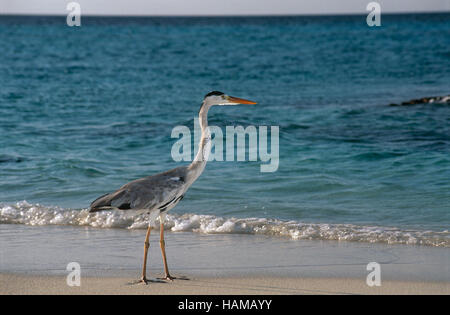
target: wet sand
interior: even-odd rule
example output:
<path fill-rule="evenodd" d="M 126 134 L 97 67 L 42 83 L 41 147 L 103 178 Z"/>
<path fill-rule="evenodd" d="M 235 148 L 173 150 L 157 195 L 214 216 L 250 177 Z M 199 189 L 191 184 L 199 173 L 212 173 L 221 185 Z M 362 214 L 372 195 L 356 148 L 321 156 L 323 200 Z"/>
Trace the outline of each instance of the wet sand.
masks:
<path fill-rule="evenodd" d="M 170 283 L 151 283 L 147 286 L 129 284 L 140 277 L 145 230 L 102 229 L 61 226 L 48 226 L 2 225 L 0 232 L 0 294 L 450 294 L 450 249 L 425 246 L 393 245 L 386 244 L 324 241 L 290 240 L 277 237 L 244 235 L 205 234 L 182 232 L 166 232 L 166 242 L 169 267 L 173 276 L 186 277 L 191 280 L 176 280 Z M 164 274 L 157 235 L 150 238 L 150 247 L 147 276 L 154 279 Z M 66 284 L 67 266 L 71 261 L 80 264 L 81 287 L 71 287 Z M 366 280 L 371 271 L 366 268 L 370 262 L 377 262 L 380 267 L 381 287 L 371 287 L 366 284 Z"/>

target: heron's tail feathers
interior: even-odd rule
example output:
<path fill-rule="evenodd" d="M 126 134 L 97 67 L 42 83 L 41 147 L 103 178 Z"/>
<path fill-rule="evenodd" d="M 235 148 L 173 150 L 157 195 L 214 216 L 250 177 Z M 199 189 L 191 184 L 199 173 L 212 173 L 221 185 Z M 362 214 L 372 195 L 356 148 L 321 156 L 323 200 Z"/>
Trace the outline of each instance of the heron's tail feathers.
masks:
<path fill-rule="evenodd" d="M 98 211 L 114 209 L 115 208 L 111 206 L 111 194 L 107 193 L 109 194 L 105 194 L 99 197 L 91 203 L 89 210 L 89 212 L 98 212 Z"/>
<path fill-rule="evenodd" d="M 129 210 L 133 208 L 131 204 L 133 203 L 129 200 L 133 197 L 129 194 L 127 189 L 123 187 L 115 192 L 106 194 L 101 196 L 92 202 L 90 206 L 89 212 L 95 212 L 105 210 Z"/>

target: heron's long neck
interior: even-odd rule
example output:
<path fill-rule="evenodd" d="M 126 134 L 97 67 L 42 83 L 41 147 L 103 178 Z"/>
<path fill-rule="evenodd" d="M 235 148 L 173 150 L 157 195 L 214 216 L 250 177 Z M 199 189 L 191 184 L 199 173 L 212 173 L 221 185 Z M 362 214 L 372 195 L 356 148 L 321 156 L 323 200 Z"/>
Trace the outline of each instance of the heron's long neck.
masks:
<path fill-rule="evenodd" d="M 199 113 L 199 122 L 201 129 L 201 138 L 199 144 L 199 148 L 193 162 L 189 165 L 188 169 L 192 172 L 193 176 L 192 181 L 198 178 L 203 171 L 206 165 L 211 149 L 211 136 L 210 131 L 208 125 L 207 115 L 208 115 L 209 106 L 202 106 Z"/>

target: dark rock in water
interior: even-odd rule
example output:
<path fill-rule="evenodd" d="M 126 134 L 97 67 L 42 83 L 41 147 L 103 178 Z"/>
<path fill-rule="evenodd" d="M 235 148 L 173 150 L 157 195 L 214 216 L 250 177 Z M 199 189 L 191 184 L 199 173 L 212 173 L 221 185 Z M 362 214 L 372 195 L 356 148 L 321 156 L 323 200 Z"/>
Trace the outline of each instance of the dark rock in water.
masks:
<path fill-rule="evenodd" d="M 413 99 L 409 101 L 402 102 L 401 104 L 390 104 L 390 106 L 404 106 L 420 104 L 429 104 L 433 103 L 438 104 L 450 104 L 450 95 L 446 95 L 448 96 L 427 97 L 422 98 L 418 99 Z"/>
<path fill-rule="evenodd" d="M 8 155 L 0 155 L 0 163 L 19 163 L 25 161 L 25 158 L 21 157 L 16 157 Z"/>

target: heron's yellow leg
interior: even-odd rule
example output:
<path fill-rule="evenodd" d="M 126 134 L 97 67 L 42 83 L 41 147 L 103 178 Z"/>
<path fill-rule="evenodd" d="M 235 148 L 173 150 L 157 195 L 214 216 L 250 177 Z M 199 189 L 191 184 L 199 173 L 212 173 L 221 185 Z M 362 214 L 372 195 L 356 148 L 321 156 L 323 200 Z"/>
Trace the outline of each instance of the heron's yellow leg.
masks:
<path fill-rule="evenodd" d="M 149 245 L 149 239 L 151 230 L 151 226 L 149 224 L 147 231 L 145 240 L 144 245 L 144 258 L 142 271 L 142 275 L 141 282 L 143 282 L 147 285 L 146 272 L 147 259 L 148 253 Z"/>
<path fill-rule="evenodd" d="M 170 276 L 168 268 L 165 250 L 164 230 L 164 225 L 163 220 L 160 224 L 160 246 L 162 254 L 164 266 L 165 275 L 165 279 L 169 280 L 173 280 L 174 278 Z"/>

